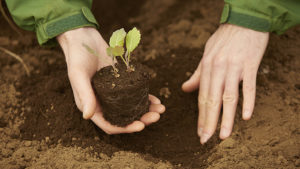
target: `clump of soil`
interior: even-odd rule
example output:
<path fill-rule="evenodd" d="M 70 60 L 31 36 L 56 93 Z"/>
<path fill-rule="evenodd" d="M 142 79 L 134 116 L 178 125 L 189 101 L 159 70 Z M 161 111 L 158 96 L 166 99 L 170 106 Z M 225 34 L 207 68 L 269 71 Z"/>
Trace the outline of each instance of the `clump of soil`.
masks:
<path fill-rule="evenodd" d="M 101 108 L 103 113 L 104 118 L 112 124 L 122 127 L 126 126 L 136 120 L 140 119 L 142 115 L 148 111 L 149 107 L 149 102 L 148 98 L 149 90 L 149 73 L 147 72 L 145 67 L 140 64 L 136 64 L 133 71 L 128 71 L 126 66 L 123 64 L 117 64 L 116 66 L 118 70 L 118 76 L 113 75 L 115 74 L 112 66 L 108 66 L 102 69 L 95 74 L 92 81 L 96 96 L 101 104 Z"/>

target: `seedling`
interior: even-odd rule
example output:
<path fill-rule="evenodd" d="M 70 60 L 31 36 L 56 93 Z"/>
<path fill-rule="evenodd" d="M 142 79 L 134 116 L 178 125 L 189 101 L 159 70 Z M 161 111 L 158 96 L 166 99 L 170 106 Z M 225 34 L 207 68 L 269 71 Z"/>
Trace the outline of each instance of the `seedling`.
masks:
<path fill-rule="evenodd" d="M 134 69 L 130 64 L 130 60 L 131 54 L 133 51 L 138 45 L 140 41 L 141 37 L 140 31 L 135 27 L 126 34 L 124 28 L 122 28 L 114 32 L 110 38 L 109 45 L 111 46 L 107 48 L 107 54 L 112 57 L 115 62 L 117 57 L 119 56 L 125 64 L 127 68 L 128 71 L 134 71 Z M 124 56 L 124 42 L 126 38 L 126 51 Z"/>
<path fill-rule="evenodd" d="M 109 46 L 106 50 L 108 56 L 110 56 L 112 63 L 123 62 L 116 65 L 119 70 L 114 67 L 108 66 L 98 71 L 94 76 L 92 80 L 92 84 L 97 98 L 101 104 L 101 108 L 104 119 L 112 124 L 120 127 L 124 127 L 141 118 L 146 113 L 149 111 L 149 101 L 148 97 L 149 91 L 149 74 L 144 66 L 138 63 L 132 64 L 130 63 L 132 53 L 139 43 L 141 38 L 140 31 L 134 28 L 127 33 L 122 28 L 112 33 L 109 42 Z M 94 55 L 99 55 L 91 49 L 88 46 L 84 45 L 89 52 Z M 112 76 L 112 72 L 114 72 L 114 76 Z"/>
<path fill-rule="evenodd" d="M 140 31 L 135 27 L 127 33 L 125 32 L 124 28 L 122 28 L 113 32 L 112 36 L 110 37 L 109 46 L 106 51 L 109 56 L 112 57 L 113 62 L 112 66 L 114 70 L 115 76 L 118 77 L 118 70 L 113 63 L 117 62 L 117 61 L 116 57 L 120 57 L 125 64 L 127 68 L 127 71 L 134 71 L 134 67 L 130 65 L 130 60 L 131 54 L 133 51 L 138 45 L 140 41 L 141 37 Z M 86 44 L 82 44 L 86 49 L 88 52 L 98 57 L 100 57 L 98 53 L 87 45 Z M 124 46 L 124 42 L 126 38 L 126 51 L 125 53 Z"/>

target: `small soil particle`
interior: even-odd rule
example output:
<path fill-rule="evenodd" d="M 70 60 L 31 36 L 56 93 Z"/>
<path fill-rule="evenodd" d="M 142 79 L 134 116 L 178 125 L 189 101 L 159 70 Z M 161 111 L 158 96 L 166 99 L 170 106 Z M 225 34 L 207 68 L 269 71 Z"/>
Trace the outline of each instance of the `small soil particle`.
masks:
<path fill-rule="evenodd" d="M 236 141 L 235 140 L 231 138 L 228 138 L 226 139 L 219 144 L 219 146 L 225 149 L 229 149 L 234 148 Z"/>
<path fill-rule="evenodd" d="M 32 144 L 32 142 L 30 141 L 25 141 L 24 145 L 27 147 L 30 147 Z"/>
<path fill-rule="evenodd" d="M 162 96 L 166 98 L 169 98 L 171 94 L 170 89 L 167 87 L 163 87 L 165 88 L 161 88 L 159 93 L 161 97 Z"/>

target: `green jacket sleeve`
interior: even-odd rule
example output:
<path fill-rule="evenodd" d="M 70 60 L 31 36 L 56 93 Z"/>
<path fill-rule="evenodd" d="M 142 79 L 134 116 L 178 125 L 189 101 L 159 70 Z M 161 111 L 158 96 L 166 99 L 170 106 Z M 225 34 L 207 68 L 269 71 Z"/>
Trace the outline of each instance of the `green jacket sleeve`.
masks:
<path fill-rule="evenodd" d="M 278 34 L 282 34 L 288 29 L 293 26 L 300 24 L 300 0 L 225 0 L 225 5 L 222 14 L 220 23 L 228 23 L 237 25 L 249 28 L 255 30 L 265 32 L 274 32 Z"/>
<path fill-rule="evenodd" d="M 37 37 L 39 44 L 52 44 L 56 42 L 55 37 L 60 34 L 69 30 L 85 26 L 98 27 L 97 22 L 92 13 L 90 9 L 92 4 L 92 0 L 6 0 L 7 6 L 15 23 L 23 29 L 36 32 Z"/>

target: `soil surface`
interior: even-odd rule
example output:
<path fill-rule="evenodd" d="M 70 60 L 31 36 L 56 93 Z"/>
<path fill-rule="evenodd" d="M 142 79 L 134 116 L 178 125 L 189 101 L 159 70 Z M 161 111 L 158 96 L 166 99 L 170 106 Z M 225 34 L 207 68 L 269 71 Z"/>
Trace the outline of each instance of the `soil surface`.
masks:
<path fill-rule="evenodd" d="M 239 104 L 232 136 L 224 141 L 219 140 L 216 134 L 206 145 L 201 145 L 196 131 L 197 121 L 197 92 L 189 94 L 181 92 L 181 84 L 191 76 L 202 56 L 205 43 L 209 37 L 217 28 L 223 4 L 221 0 L 202 1 L 196 0 L 173 0 L 145 1 L 135 0 L 131 1 L 113 0 L 108 3 L 103 1 L 96 1 L 93 7 L 94 12 L 101 26 L 100 31 L 107 41 L 113 31 L 122 27 L 129 28 L 136 26 L 140 29 L 143 35 L 142 45 L 138 48 L 133 58 L 150 68 L 150 93 L 159 97 L 166 107 L 166 111 L 161 117 L 160 121 L 147 127 L 144 131 L 139 133 L 118 135 L 107 135 L 96 128 L 92 122 L 82 119 L 82 114 L 76 107 L 67 74 L 67 70 L 63 54 L 59 47 L 53 48 L 40 47 L 37 43 L 33 33 L 23 32 L 24 36 L 20 37 L 8 26 L 4 19 L 0 15 L 0 46 L 10 50 L 21 56 L 31 71 L 31 76 L 27 77 L 22 65 L 13 58 L 4 53 L 0 52 L 0 168 L 139 168 L 286 168 L 300 168 L 300 48 L 300 26 L 296 27 L 280 36 L 272 34 L 267 50 L 258 73 L 256 105 L 253 117 L 250 121 L 242 121 L 241 116 L 241 108 Z"/>
<path fill-rule="evenodd" d="M 148 97 L 149 93 L 149 73 L 147 72 L 147 68 L 139 64 L 133 64 L 129 65 L 134 69 L 129 71 L 124 63 L 120 59 L 116 65 L 115 65 L 118 72 L 114 72 L 113 66 L 108 66 L 103 68 L 94 75 L 92 82 L 94 90 L 98 100 L 101 104 L 101 109 L 103 113 L 103 117 L 112 124 L 117 126 L 124 127 L 139 119 L 146 113 L 149 111 L 149 101 Z"/>

